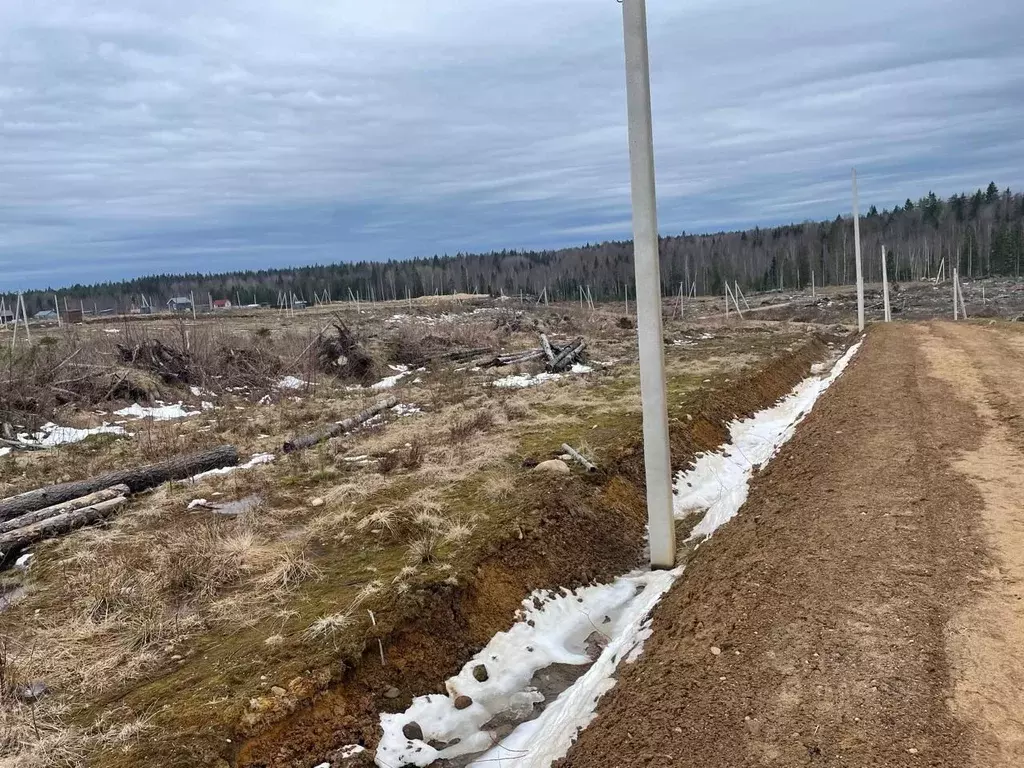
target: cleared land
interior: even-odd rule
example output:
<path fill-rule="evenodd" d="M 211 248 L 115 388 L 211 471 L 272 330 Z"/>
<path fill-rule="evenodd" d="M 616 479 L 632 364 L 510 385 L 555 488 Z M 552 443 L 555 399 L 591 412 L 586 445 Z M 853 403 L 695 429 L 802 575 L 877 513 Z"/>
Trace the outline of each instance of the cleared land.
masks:
<path fill-rule="evenodd" d="M 133 318 L 37 332 L 5 365 L 3 394 L 19 430 L 34 432 L 48 417 L 68 427 L 92 428 L 118 421 L 131 436 L 95 435 L 72 446 L 0 456 L 0 497 L 231 443 L 243 457 L 273 455 L 273 461 L 136 495 L 111 522 L 34 546 L 29 567 L 0 572 L 0 766 L 190 766 L 298 768 L 366 764 L 380 736 L 379 714 L 405 710 L 415 696 L 433 693 L 496 633 L 509 627 L 520 601 L 535 589 L 571 588 L 616 577 L 643 563 L 645 515 L 635 332 L 621 307 L 537 306 L 472 296 L 408 303 L 337 305 L 293 314 L 249 310 L 199 319 Z M 977 321 L 874 327 L 857 358 L 755 484 L 741 515 L 695 551 L 682 550 L 687 570 L 655 611 L 654 631 L 639 662 L 621 667 L 621 679 L 563 764 L 584 766 L 693 765 L 1020 765 L 1020 588 L 1024 559 L 1018 516 L 1024 335 L 1015 323 Z M 673 462 L 678 471 L 727 440 L 729 422 L 771 405 L 848 342 L 855 297 L 844 290 L 749 296 L 755 315 L 725 321 L 721 299 L 691 301 L 665 323 Z M 539 361 L 489 370 L 447 355 L 468 350 L 508 353 L 537 347 L 540 330 L 560 344 L 586 338 L 589 370 L 538 381 Z M 284 454 L 285 441 L 360 412 L 390 394 L 399 401 L 380 418 L 303 452 Z M 917 284 L 893 289 L 897 317 L 951 315 L 948 286 Z M 1017 285 L 965 285 L 969 313 L 1014 318 L 1024 307 Z M 561 455 L 563 442 L 576 447 L 600 470 L 540 475 L 532 467 Z M 193 413 L 173 422 L 113 416 L 118 409 L 161 399 Z M 341 352 L 334 322 L 350 329 L 367 357 Z M 186 354 L 184 370 L 173 354 L 152 365 L 152 341 Z M 354 743 L 372 751 L 342 760 L 336 750 Z M 869 317 L 879 315 L 877 291 L 869 289 Z M 494 386 L 509 376 L 531 387 Z M 680 541 L 698 520 L 680 521 Z"/>
<path fill-rule="evenodd" d="M 60 424 L 87 429 L 116 420 L 133 436 L 99 435 L 45 452 L 13 452 L 0 458 L 0 495 L 7 496 L 57 481 L 71 481 L 229 442 L 243 455 L 276 454 L 273 462 L 192 483 L 172 483 L 138 496 L 110 523 L 36 546 L 29 569 L 3 572 L 3 714 L 0 748 L 10 765 L 309 766 L 347 744 L 376 744 L 379 712 L 401 710 L 417 695 L 431 692 L 496 632 L 507 628 L 520 601 L 535 588 L 576 586 L 616 576 L 642 563 L 644 522 L 635 332 L 614 308 L 597 311 L 470 300 L 416 306 L 338 307 L 289 316 L 269 312 L 202 320 L 139 319 L 56 331 L 28 360 L 16 394 L 25 403 L 52 395 L 51 382 L 82 358 L 138 388 L 120 399 L 89 383 L 80 397 L 56 406 Z M 762 408 L 789 390 L 844 332 L 797 324 L 689 324 L 675 319 L 666 326 L 675 460 L 680 469 L 698 452 L 722 443 L 729 419 Z M 424 353 L 472 348 L 512 351 L 536 346 L 540 328 L 561 344 L 580 335 L 587 340 L 590 370 L 520 389 L 493 386 L 499 377 L 536 375 L 537 364 L 490 370 L 444 360 L 411 363 Z M 336 310 L 373 359 L 374 372 L 363 382 L 321 372 L 310 349 L 320 331 L 335 321 Z M 374 423 L 305 451 L 283 455 L 284 441 L 357 412 L 386 395 L 395 395 L 401 407 Z M 151 339 L 189 354 L 191 372 L 182 383 L 124 361 L 117 345 L 132 348 Z M 172 421 L 132 420 L 111 415 L 142 397 L 144 387 L 196 414 Z M 532 472 L 533 464 L 560 455 L 562 442 L 580 448 L 602 471 L 549 476 Z M 365 386 L 398 373 L 390 365 L 411 367 L 387 390 Z M 274 386 L 288 375 L 307 383 L 293 389 Z M 24 694 L 34 683 L 46 686 L 37 699 Z"/>

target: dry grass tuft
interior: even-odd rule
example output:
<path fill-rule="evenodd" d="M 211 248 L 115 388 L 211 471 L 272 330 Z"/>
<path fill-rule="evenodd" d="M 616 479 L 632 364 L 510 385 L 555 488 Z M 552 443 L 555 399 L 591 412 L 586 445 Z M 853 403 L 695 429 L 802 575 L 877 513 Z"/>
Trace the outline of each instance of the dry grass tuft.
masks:
<path fill-rule="evenodd" d="M 287 547 L 278 554 L 276 562 L 270 569 L 259 577 L 257 581 L 262 586 L 274 589 L 289 590 L 301 583 L 312 580 L 320 580 L 323 575 L 322 571 L 307 559 L 305 551 L 299 548 Z"/>
<path fill-rule="evenodd" d="M 435 534 L 429 534 L 415 541 L 409 546 L 406 557 L 408 562 L 415 566 L 430 564 L 436 562 L 442 542 L 442 537 Z"/>
<path fill-rule="evenodd" d="M 494 416 L 492 411 L 482 409 L 469 416 L 456 420 L 449 428 L 449 437 L 451 444 L 458 446 L 462 445 L 471 437 L 477 433 L 486 431 L 494 425 Z"/>

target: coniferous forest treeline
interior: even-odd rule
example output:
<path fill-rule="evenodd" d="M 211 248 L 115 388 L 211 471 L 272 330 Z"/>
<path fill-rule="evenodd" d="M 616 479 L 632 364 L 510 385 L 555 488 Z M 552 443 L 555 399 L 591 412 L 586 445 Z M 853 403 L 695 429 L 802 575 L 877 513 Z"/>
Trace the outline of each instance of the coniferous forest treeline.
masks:
<path fill-rule="evenodd" d="M 394 299 L 455 292 L 539 296 L 546 287 L 550 300 L 576 299 L 580 285 L 588 286 L 595 301 L 619 298 L 632 289 L 632 249 L 630 240 L 545 251 L 507 251 L 382 262 L 368 261 L 218 274 L 156 275 L 127 281 L 65 287 L 57 292 L 74 307 L 80 300 L 89 308 L 123 311 L 139 304 L 142 295 L 161 308 L 170 297 L 195 295 L 197 304 L 204 305 L 208 297 L 246 303 L 275 304 L 283 292 L 309 301 L 326 290 L 335 301 L 353 297 Z M 879 281 L 881 245 L 887 246 L 889 279 L 904 281 L 933 276 L 942 258 L 949 269 L 957 265 L 964 278 L 998 275 L 1019 277 L 1024 256 L 1024 194 L 1000 189 L 992 182 L 987 189 L 942 199 L 933 194 L 880 212 L 872 205 L 860 219 L 866 281 Z M 662 278 L 666 295 L 695 282 L 698 294 L 719 294 L 726 279 L 753 290 L 809 286 L 813 274 L 817 285 L 849 284 L 855 281 L 853 218 L 837 216 L 834 220 L 713 234 L 668 236 L 660 239 Z M 53 289 L 24 293 L 29 313 L 53 307 Z"/>

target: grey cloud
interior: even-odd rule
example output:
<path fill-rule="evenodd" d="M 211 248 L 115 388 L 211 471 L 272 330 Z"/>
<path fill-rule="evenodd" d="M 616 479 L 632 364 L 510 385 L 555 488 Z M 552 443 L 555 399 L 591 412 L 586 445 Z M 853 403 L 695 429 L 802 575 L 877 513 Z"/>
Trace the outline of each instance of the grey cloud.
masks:
<path fill-rule="evenodd" d="M 400 257 L 488 247 L 544 247 L 629 235 L 629 205 L 620 11 L 614 0 L 549 0 L 318 2 L 221 0 L 53 0 L 47 4 L 5 3 L 0 8 L 0 288 L 69 280 L 109 279 L 145 271 L 207 270 L 344 258 Z M 1024 182 L 1019 126 L 1024 122 L 1024 21 L 1016 2 L 865 0 L 859 3 L 648 0 L 662 230 L 693 231 L 830 216 L 848 208 L 848 168 L 859 166 L 863 199 L 886 206 L 929 190 L 948 194 L 995 179 L 1002 187 Z"/>

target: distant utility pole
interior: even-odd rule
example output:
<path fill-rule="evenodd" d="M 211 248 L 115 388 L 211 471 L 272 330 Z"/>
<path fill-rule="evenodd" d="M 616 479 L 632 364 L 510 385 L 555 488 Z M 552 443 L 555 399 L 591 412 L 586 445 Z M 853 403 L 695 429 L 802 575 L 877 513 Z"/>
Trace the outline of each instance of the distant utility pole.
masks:
<path fill-rule="evenodd" d="M 889 287 L 887 272 L 887 257 L 886 246 L 882 245 L 882 269 L 883 291 L 884 322 L 891 322 L 891 311 Z"/>
<path fill-rule="evenodd" d="M 623 13 L 633 217 L 637 320 L 641 381 L 645 466 L 651 566 L 657 568 L 672 568 L 675 564 L 675 532 L 664 356 L 658 234 L 646 10 L 645 0 L 622 0 Z"/>
<path fill-rule="evenodd" d="M 857 183 L 856 170 L 852 169 L 853 200 L 853 211 L 855 242 L 855 262 L 857 286 L 858 310 L 858 327 L 861 332 L 865 329 L 864 285 L 863 278 L 860 233 Z"/>

